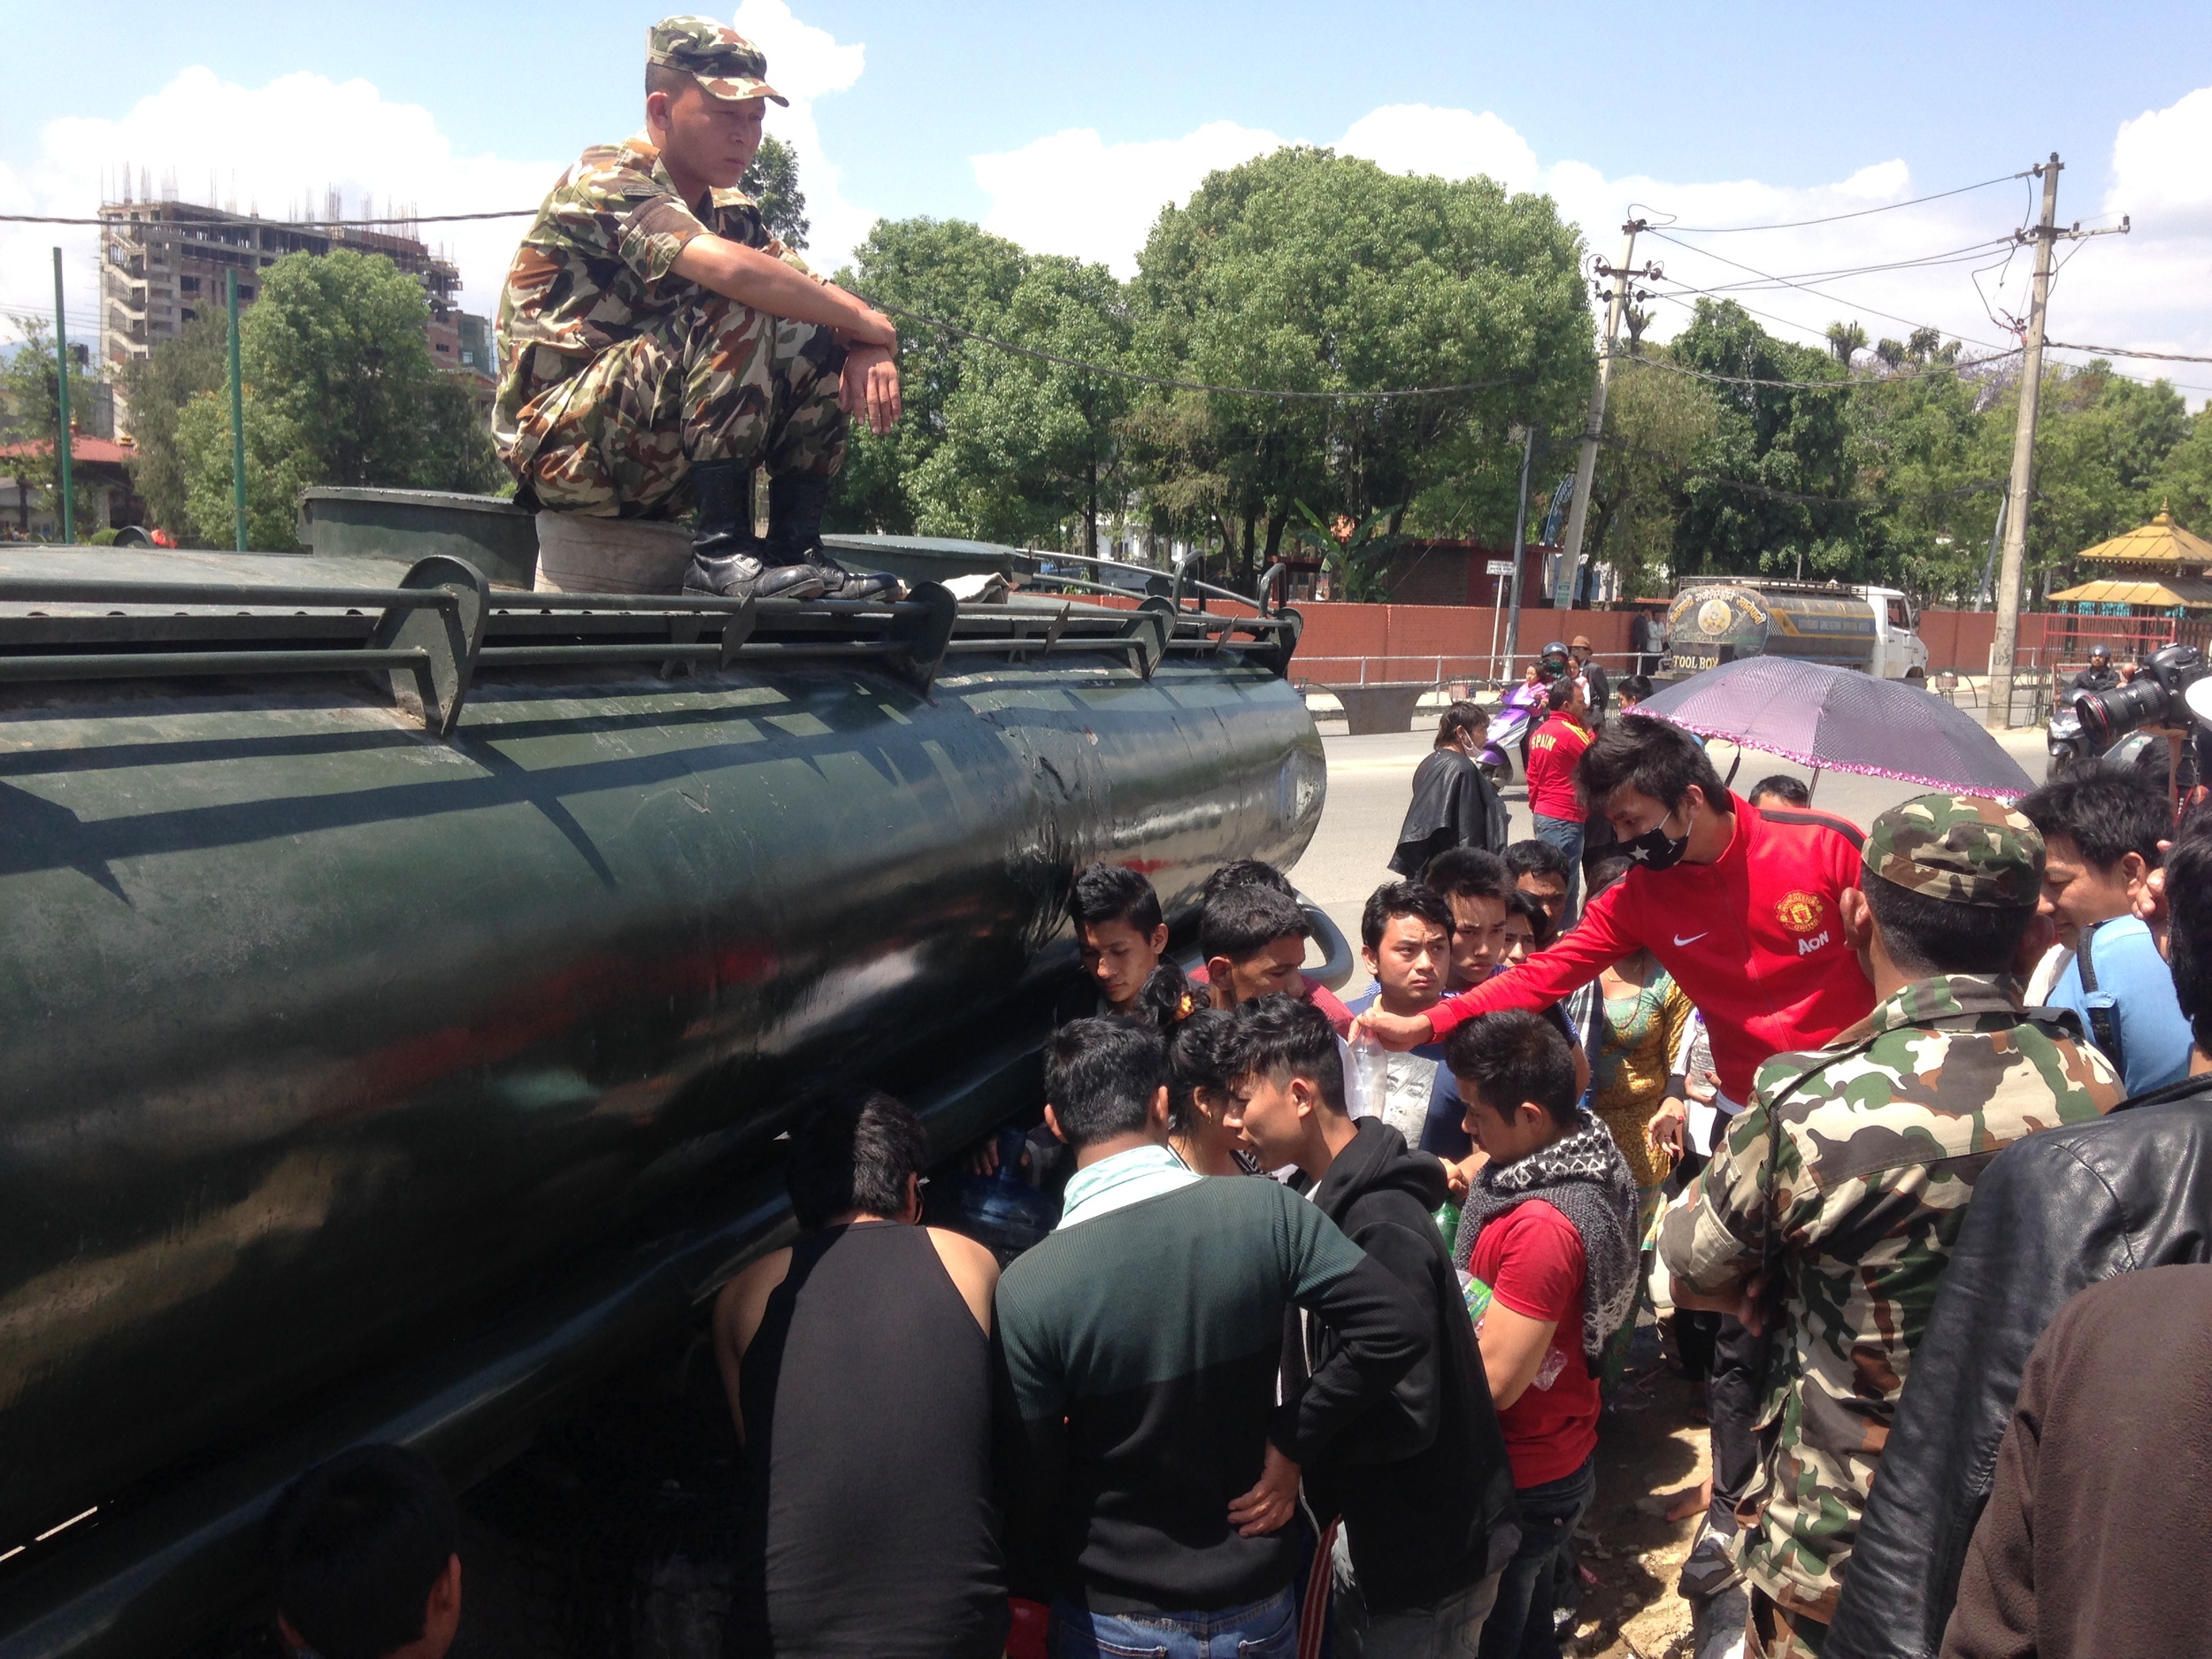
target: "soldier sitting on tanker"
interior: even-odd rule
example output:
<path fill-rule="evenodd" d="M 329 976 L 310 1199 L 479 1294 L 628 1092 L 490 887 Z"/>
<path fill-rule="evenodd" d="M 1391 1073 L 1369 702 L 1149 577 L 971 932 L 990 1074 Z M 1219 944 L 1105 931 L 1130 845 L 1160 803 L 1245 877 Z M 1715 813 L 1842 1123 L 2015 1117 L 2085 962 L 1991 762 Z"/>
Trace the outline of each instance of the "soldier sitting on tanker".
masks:
<path fill-rule="evenodd" d="M 737 188 L 761 142 L 765 100 L 787 103 L 765 80 L 765 55 L 735 31 L 703 17 L 677 16 L 648 30 L 645 131 L 619 142 L 588 148 L 547 196 L 510 267 L 500 309 L 494 438 L 526 505 L 606 517 L 670 518 L 695 503 L 698 517 L 685 591 L 725 596 L 869 598 L 888 592 L 889 579 L 848 572 L 824 551 L 818 533 L 832 480 L 846 456 L 849 416 L 861 415 L 879 435 L 901 415 L 895 325 L 856 296 L 819 279 L 765 226 L 759 206 Z M 769 468 L 769 527 L 764 542 L 754 532 L 752 477 L 761 464 Z"/>

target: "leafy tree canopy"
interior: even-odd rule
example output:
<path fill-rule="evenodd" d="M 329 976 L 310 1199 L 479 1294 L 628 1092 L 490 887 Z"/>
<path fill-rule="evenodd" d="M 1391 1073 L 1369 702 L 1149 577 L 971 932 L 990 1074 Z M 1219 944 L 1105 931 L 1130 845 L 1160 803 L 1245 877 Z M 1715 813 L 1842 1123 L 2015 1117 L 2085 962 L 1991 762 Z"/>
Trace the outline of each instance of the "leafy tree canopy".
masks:
<path fill-rule="evenodd" d="M 485 491 L 501 477 L 486 425 L 472 406 L 464 383 L 435 368 L 423 332 L 428 307 L 419 284 L 384 257 L 340 250 L 325 256 L 289 255 L 264 270 L 257 302 L 241 316 L 240 345 L 244 388 L 250 540 L 257 549 L 295 546 L 294 502 L 308 485 L 371 486 Z M 229 411 L 225 390 L 195 390 L 176 418 L 175 439 L 189 528 L 209 545 L 228 546 L 233 532 Z"/>
<path fill-rule="evenodd" d="M 791 147 L 772 134 L 764 134 L 758 150 L 738 187 L 757 204 L 768 230 L 795 250 L 804 250 L 811 224 L 805 213 L 806 199 L 800 188 L 797 158 Z"/>

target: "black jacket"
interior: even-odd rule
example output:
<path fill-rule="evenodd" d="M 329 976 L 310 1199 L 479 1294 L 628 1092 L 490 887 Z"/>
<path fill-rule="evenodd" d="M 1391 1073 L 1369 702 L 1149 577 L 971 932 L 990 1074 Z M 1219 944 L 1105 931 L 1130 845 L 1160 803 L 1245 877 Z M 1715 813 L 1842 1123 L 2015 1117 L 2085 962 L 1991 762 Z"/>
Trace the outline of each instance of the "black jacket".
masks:
<path fill-rule="evenodd" d="M 1608 673 L 1594 657 L 1582 666 L 1581 672 L 1587 688 L 1587 699 L 1591 715 L 1590 724 L 1594 726 L 1602 723 L 1610 697 L 1610 684 Z"/>
<path fill-rule="evenodd" d="M 1446 849 L 1465 846 L 1502 854 L 1508 840 L 1508 810 L 1474 761 L 1455 749 L 1436 749 L 1421 762 L 1413 778 L 1413 795 L 1388 866 L 1409 880 L 1417 880 L 1429 860 Z"/>
<path fill-rule="evenodd" d="M 2031 1351 L 2061 1306 L 2081 1288 L 2145 1267 L 2212 1260 L 2212 1079 L 2196 1077 L 2133 1098 L 2101 1120 L 2039 1132 L 1998 1155 L 1978 1181 L 1874 1479 L 1824 1651 L 1832 1659 L 1935 1659 L 1955 1601 L 1967 1548 L 1992 1486 L 1996 1457 Z"/>
<path fill-rule="evenodd" d="M 1432 1213 L 1448 1196 L 1441 1164 L 1432 1156 L 1409 1150 L 1401 1134 L 1377 1118 L 1357 1120 L 1355 1139 L 1333 1162 L 1310 1201 L 1416 1298 L 1430 1317 L 1433 1333 L 1427 1351 L 1381 1405 L 1371 1407 L 1337 1437 L 1318 1465 L 1304 1470 L 1308 1494 L 1323 1519 L 1341 1514 L 1364 1601 L 1378 1614 L 1420 1607 L 1474 1583 L 1509 1560 L 1519 1540 L 1510 1469 L 1462 1290 Z M 1317 1321 L 1302 1321 L 1294 1310 L 1286 1323 L 1285 1368 L 1291 1394 L 1334 1352 L 1335 1338 Z"/>

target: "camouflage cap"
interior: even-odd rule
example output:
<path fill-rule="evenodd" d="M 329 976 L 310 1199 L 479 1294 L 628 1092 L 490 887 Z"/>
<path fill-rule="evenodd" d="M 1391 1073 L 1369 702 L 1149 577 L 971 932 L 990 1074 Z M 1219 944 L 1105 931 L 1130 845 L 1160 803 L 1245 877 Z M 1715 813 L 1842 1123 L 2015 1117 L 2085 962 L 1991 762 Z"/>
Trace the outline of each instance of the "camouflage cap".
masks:
<path fill-rule="evenodd" d="M 764 81 L 767 60 L 758 47 L 730 27 L 700 16 L 676 16 L 663 19 L 648 30 L 648 63 L 692 73 L 707 95 L 730 103 L 764 96 L 787 106 L 788 101 Z"/>
<path fill-rule="evenodd" d="M 1949 903 L 1993 908 L 2026 908 L 2038 902 L 2045 864 L 2044 840 L 2024 816 L 1993 799 L 1939 792 L 1920 795 L 1893 807 L 1876 819 L 1864 843 L 1863 865 L 1868 874 Z"/>

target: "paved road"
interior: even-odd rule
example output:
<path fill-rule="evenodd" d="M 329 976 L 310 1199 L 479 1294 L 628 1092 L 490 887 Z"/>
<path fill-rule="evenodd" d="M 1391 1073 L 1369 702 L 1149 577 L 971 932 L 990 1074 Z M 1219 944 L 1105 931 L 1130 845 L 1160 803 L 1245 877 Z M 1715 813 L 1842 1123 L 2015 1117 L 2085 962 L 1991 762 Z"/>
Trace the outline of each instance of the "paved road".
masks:
<path fill-rule="evenodd" d="M 1409 795 L 1412 772 L 1432 749 L 1432 729 L 1402 734 L 1347 736 L 1340 720 L 1320 724 L 1328 763 L 1328 794 L 1316 835 L 1293 872 L 1300 889 L 1321 905 L 1357 947 L 1360 910 L 1375 887 L 1394 877 L 1386 865 Z M 1918 785 L 1828 772 L 1813 785 L 1815 807 L 1865 826 L 1886 809 L 1921 791 Z M 2042 777 L 2045 745 L 2040 727 L 1993 734 L 2036 780 Z M 1809 780 L 1807 769 L 1755 751 L 1743 751 L 1733 787 L 1742 793 L 1759 779 L 1778 772 Z M 1524 785 L 1517 780 L 1505 791 L 1516 840 L 1532 833 Z M 1716 741 L 1710 750 L 1724 778 L 1738 758 L 1734 746 Z M 1370 977 L 1361 968 L 1344 989 L 1348 996 L 1366 987 Z"/>

